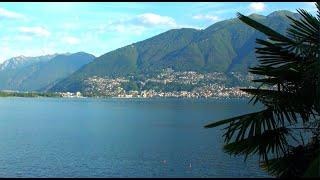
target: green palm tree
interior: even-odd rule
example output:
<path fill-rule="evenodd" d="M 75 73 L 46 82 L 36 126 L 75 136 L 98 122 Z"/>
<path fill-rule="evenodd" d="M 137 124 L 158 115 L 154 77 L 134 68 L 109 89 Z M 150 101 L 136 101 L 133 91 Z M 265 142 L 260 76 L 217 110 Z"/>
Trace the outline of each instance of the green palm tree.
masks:
<path fill-rule="evenodd" d="M 320 80 L 320 3 L 316 3 L 317 11 L 317 15 L 314 16 L 302 9 L 297 10 L 301 17 L 300 19 L 294 19 L 288 16 L 292 23 L 287 30 L 287 35 L 285 36 L 258 22 L 248 17 L 238 13 L 239 19 L 243 22 L 261 32 L 267 36 L 267 40 L 255 39 L 258 46 L 255 51 L 260 65 L 249 69 L 249 72 L 256 75 L 261 78 L 252 81 L 261 84 L 257 89 L 241 89 L 252 95 L 252 99 L 248 102 L 255 104 L 258 102 L 263 104 L 265 108 L 260 111 L 231 118 L 211 123 L 204 127 L 209 128 L 216 127 L 221 125 L 225 125 L 225 132 L 223 135 L 225 142 L 224 149 L 227 153 L 235 155 L 245 155 L 245 159 L 250 155 L 257 154 L 260 158 L 260 164 L 262 168 L 272 175 L 279 177 L 284 177 L 293 176 L 297 177 L 308 176 L 315 176 L 319 177 L 320 169 Z"/>

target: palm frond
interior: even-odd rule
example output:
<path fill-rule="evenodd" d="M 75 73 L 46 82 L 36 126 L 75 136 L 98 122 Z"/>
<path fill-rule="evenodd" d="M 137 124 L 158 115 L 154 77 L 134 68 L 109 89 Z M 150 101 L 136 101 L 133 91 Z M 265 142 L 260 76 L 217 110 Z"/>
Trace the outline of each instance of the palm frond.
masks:
<path fill-rule="evenodd" d="M 311 168 L 310 170 L 310 174 L 309 175 L 307 170 L 313 165 L 313 164 L 319 158 L 320 152 L 319 146 L 311 143 L 309 145 L 303 146 L 292 147 L 288 150 L 290 151 L 282 157 L 275 158 L 270 160 L 267 162 L 262 162 L 261 165 L 262 168 L 267 171 L 272 175 L 274 175 L 280 177 L 301 177 L 307 175 L 307 176 L 318 172 L 313 172 Z"/>
<path fill-rule="evenodd" d="M 301 118 L 303 122 L 308 122 L 308 121 L 313 114 L 312 111 L 313 110 L 312 103 L 314 102 L 306 103 L 302 103 L 300 102 L 306 101 L 305 96 L 297 96 L 297 95 L 293 93 L 275 90 L 265 89 L 240 89 L 243 91 L 253 95 L 253 98 L 257 99 L 254 101 L 259 101 L 261 102 L 266 106 L 272 109 L 274 113 L 278 118 L 278 121 L 282 123 L 284 125 L 286 120 L 289 124 L 296 123 L 300 120 L 298 119 Z M 294 97 L 296 98 L 291 98 Z"/>
<path fill-rule="evenodd" d="M 313 16 L 309 13 L 306 11 L 302 9 L 296 11 L 302 16 L 302 18 L 298 20 L 294 19 L 293 18 L 288 16 L 289 19 L 293 22 L 288 30 L 288 35 L 293 38 L 299 38 L 300 40 L 300 42 L 309 42 L 317 44 L 316 42 L 319 41 L 319 40 L 320 22 L 317 18 Z"/>
<path fill-rule="evenodd" d="M 284 153 L 287 151 L 288 142 L 287 141 L 286 136 L 289 132 L 289 129 L 283 127 L 275 129 L 265 131 L 260 134 L 258 134 L 260 133 L 254 134 L 254 130 L 250 131 L 250 132 L 247 138 L 227 144 L 224 147 L 225 152 L 236 155 L 245 155 L 246 157 L 249 155 L 257 153 L 262 157 L 264 161 L 267 161 L 269 152 L 274 153 L 279 157 Z"/>
<path fill-rule="evenodd" d="M 261 65 L 269 66 L 282 65 L 289 63 L 294 63 L 301 62 L 303 58 L 285 48 L 282 46 L 264 40 L 258 39 L 255 41 L 263 47 L 261 47 L 256 48 L 257 59 L 258 58 Z"/>
<path fill-rule="evenodd" d="M 249 72 L 253 74 L 265 76 L 276 77 L 282 77 L 280 78 L 285 79 L 288 81 L 296 81 L 300 79 L 301 77 L 301 73 L 298 72 L 300 71 L 296 69 L 295 65 L 291 64 L 285 64 L 278 67 L 266 66 L 262 65 L 258 67 L 255 67 L 249 68 Z"/>
<path fill-rule="evenodd" d="M 317 8 L 317 17 L 320 22 L 320 2 L 316 2 L 315 4 Z"/>
<path fill-rule="evenodd" d="M 236 155 L 247 155 L 257 154 L 264 160 L 262 167 L 271 174 L 277 176 L 303 176 L 315 156 L 314 152 L 318 151 L 319 148 L 320 134 L 312 124 L 320 124 L 320 12 L 320 3 L 316 2 L 317 16 L 316 18 L 306 11 L 301 9 L 297 10 L 301 17 L 299 20 L 288 16 L 291 21 L 291 25 L 287 32 L 287 37 L 260 23 L 250 18 L 239 13 L 237 15 L 241 21 L 266 35 L 268 40 L 257 39 L 256 42 L 259 46 L 255 50 L 259 64 L 258 66 L 249 68 L 249 72 L 258 76 L 264 77 L 252 81 L 261 84 L 257 89 L 240 89 L 243 91 L 252 95 L 249 103 L 255 104 L 259 102 L 263 104 L 265 109 L 260 111 L 231 118 L 216 122 L 210 123 L 204 127 L 209 128 L 226 125 L 223 136 L 226 144 L 223 149 L 228 153 Z M 302 137 L 302 145 L 296 147 L 289 144 L 289 138 L 292 138 L 294 142 L 300 144 L 300 140 L 294 136 L 292 132 L 298 129 L 308 130 L 317 138 L 306 146 Z M 302 125 L 302 128 L 295 128 L 297 124 Z M 270 160 L 269 156 L 275 158 Z M 263 90 L 261 87 L 266 84 Z"/>
<path fill-rule="evenodd" d="M 268 77 L 270 78 L 259 79 L 255 79 L 251 81 L 254 82 L 258 82 L 263 84 L 267 84 L 268 85 L 273 86 L 282 82 L 283 82 L 283 80 L 278 78 L 272 77 Z"/>
<path fill-rule="evenodd" d="M 320 177 L 320 153 L 318 153 L 318 157 L 317 155 L 311 162 L 304 174 L 304 177 Z M 319 151 L 320 152 L 320 148 Z"/>
<path fill-rule="evenodd" d="M 257 112 L 252 113 L 239 116 L 230 118 L 224 120 L 211 123 L 208 124 L 203 127 L 207 128 L 211 128 L 219 126 L 225 124 L 229 123 L 236 120 L 241 119 L 248 117 L 253 116 L 257 114 L 261 113 L 265 110 Z"/>
<path fill-rule="evenodd" d="M 242 13 L 237 13 L 238 18 L 243 22 L 257 30 L 267 35 L 271 40 L 280 42 L 295 43 L 292 40 L 279 33 L 268 27 L 248 17 L 241 14 Z"/>

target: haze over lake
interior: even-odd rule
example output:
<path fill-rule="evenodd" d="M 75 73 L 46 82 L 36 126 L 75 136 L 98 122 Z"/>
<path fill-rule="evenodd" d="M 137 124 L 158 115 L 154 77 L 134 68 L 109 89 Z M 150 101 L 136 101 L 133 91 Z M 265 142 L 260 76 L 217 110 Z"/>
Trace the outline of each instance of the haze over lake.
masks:
<path fill-rule="evenodd" d="M 247 104 L 248 99 L 137 99 L 95 99 L 87 98 L 79 99 L 57 98 L 0 98 L 0 177 L 7 177 L 269 177 L 257 165 L 258 160 L 254 158 L 249 159 L 245 164 L 244 157 L 232 157 L 222 151 L 223 141 L 221 128 L 207 129 L 202 128 L 208 122 L 251 112 L 258 108 Z"/>

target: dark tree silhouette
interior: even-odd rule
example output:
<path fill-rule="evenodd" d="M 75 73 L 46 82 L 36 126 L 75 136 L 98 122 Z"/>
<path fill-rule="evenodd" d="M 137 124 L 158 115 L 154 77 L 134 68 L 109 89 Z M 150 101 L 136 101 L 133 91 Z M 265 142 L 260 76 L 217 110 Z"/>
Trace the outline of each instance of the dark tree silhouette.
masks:
<path fill-rule="evenodd" d="M 249 69 L 249 72 L 262 77 L 253 81 L 262 85 L 255 89 L 241 89 L 253 96 L 249 103 L 256 104 L 258 101 L 264 105 L 264 109 L 260 111 L 231 118 L 208 124 L 204 127 L 209 128 L 225 125 L 225 130 L 224 137 L 225 141 L 224 150 L 228 153 L 235 155 L 245 155 L 245 159 L 250 155 L 257 154 L 260 158 L 260 164 L 262 168 L 272 175 L 279 177 L 286 177 L 293 176 L 297 177 L 308 176 L 314 176 L 319 177 L 320 171 L 320 150 L 319 146 L 320 136 L 320 56 L 320 2 L 316 3 L 317 11 L 316 17 L 301 8 L 297 10 L 301 17 L 300 19 L 295 19 L 288 17 L 292 22 L 285 36 L 258 22 L 248 17 L 238 13 L 238 16 L 241 21 L 268 36 L 266 40 L 256 39 L 258 46 L 255 51 L 260 65 Z"/>

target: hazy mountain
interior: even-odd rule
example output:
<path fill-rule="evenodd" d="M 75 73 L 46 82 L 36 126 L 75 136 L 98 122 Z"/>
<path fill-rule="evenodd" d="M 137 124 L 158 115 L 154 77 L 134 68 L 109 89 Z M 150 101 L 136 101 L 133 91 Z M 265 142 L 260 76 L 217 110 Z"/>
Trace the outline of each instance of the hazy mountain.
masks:
<path fill-rule="evenodd" d="M 84 65 L 90 62 L 95 58 L 93 55 L 82 52 L 73 54 L 57 54 L 53 56 L 49 59 L 48 56 L 33 57 L 33 59 L 28 60 L 24 57 L 19 57 L 8 60 L 9 63 L 2 63 L 4 64 L 9 64 L 5 66 L 4 70 L 0 70 L 0 81 L 2 82 L 0 85 L 0 89 L 6 89 L 24 91 L 33 91 L 50 87 L 60 80 L 68 76 L 80 68 Z"/>
<path fill-rule="evenodd" d="M 91 76 L 108 76 L 127 75 L 137 73 L 155 72 L 160 69 L 169 67 L 175 70 L 182 71 L 189 70 L 207 72 L 211 72 L 215 71 L 222 72 L 238 71 L 239 72 L 247 72 L 248 67 L 255 65 L 257 62 L 254 52 L 255 42 L 256 37 L 264 38 L 261 33 L 246 25 L 236 18 L 216 23 L 203 30 L 198 30 L 186 28 L 170 30 L 146 40 L 129 45 L 107 53 L 97 58 L 92 62 L 77 71 L 69 77 L 60 82 L 51 89 L 53 91 L 77 91 L 82 89 L 83 84 L 83 80 Z M 265 16 L 254 14 L 249 16 L 268 26 L 284 34 L 286 29 L 289 25 L 289 20 L 286 16 L 297 18 L 298 15 L 288 11 L 277 11 Z"/>
<path fill-rule="evenodd" d="M 38 62 L 44 62 L 48 61 L 58 55 L 59 54 L 55 54 L 51 55 L 47 55 L 43 56 L 31 57 L 22 56 L 14 57 L 5 61 L 1 64 L 0 65 L 0 71 L 16 69 L 24 67 L 32 64 Z"/>

